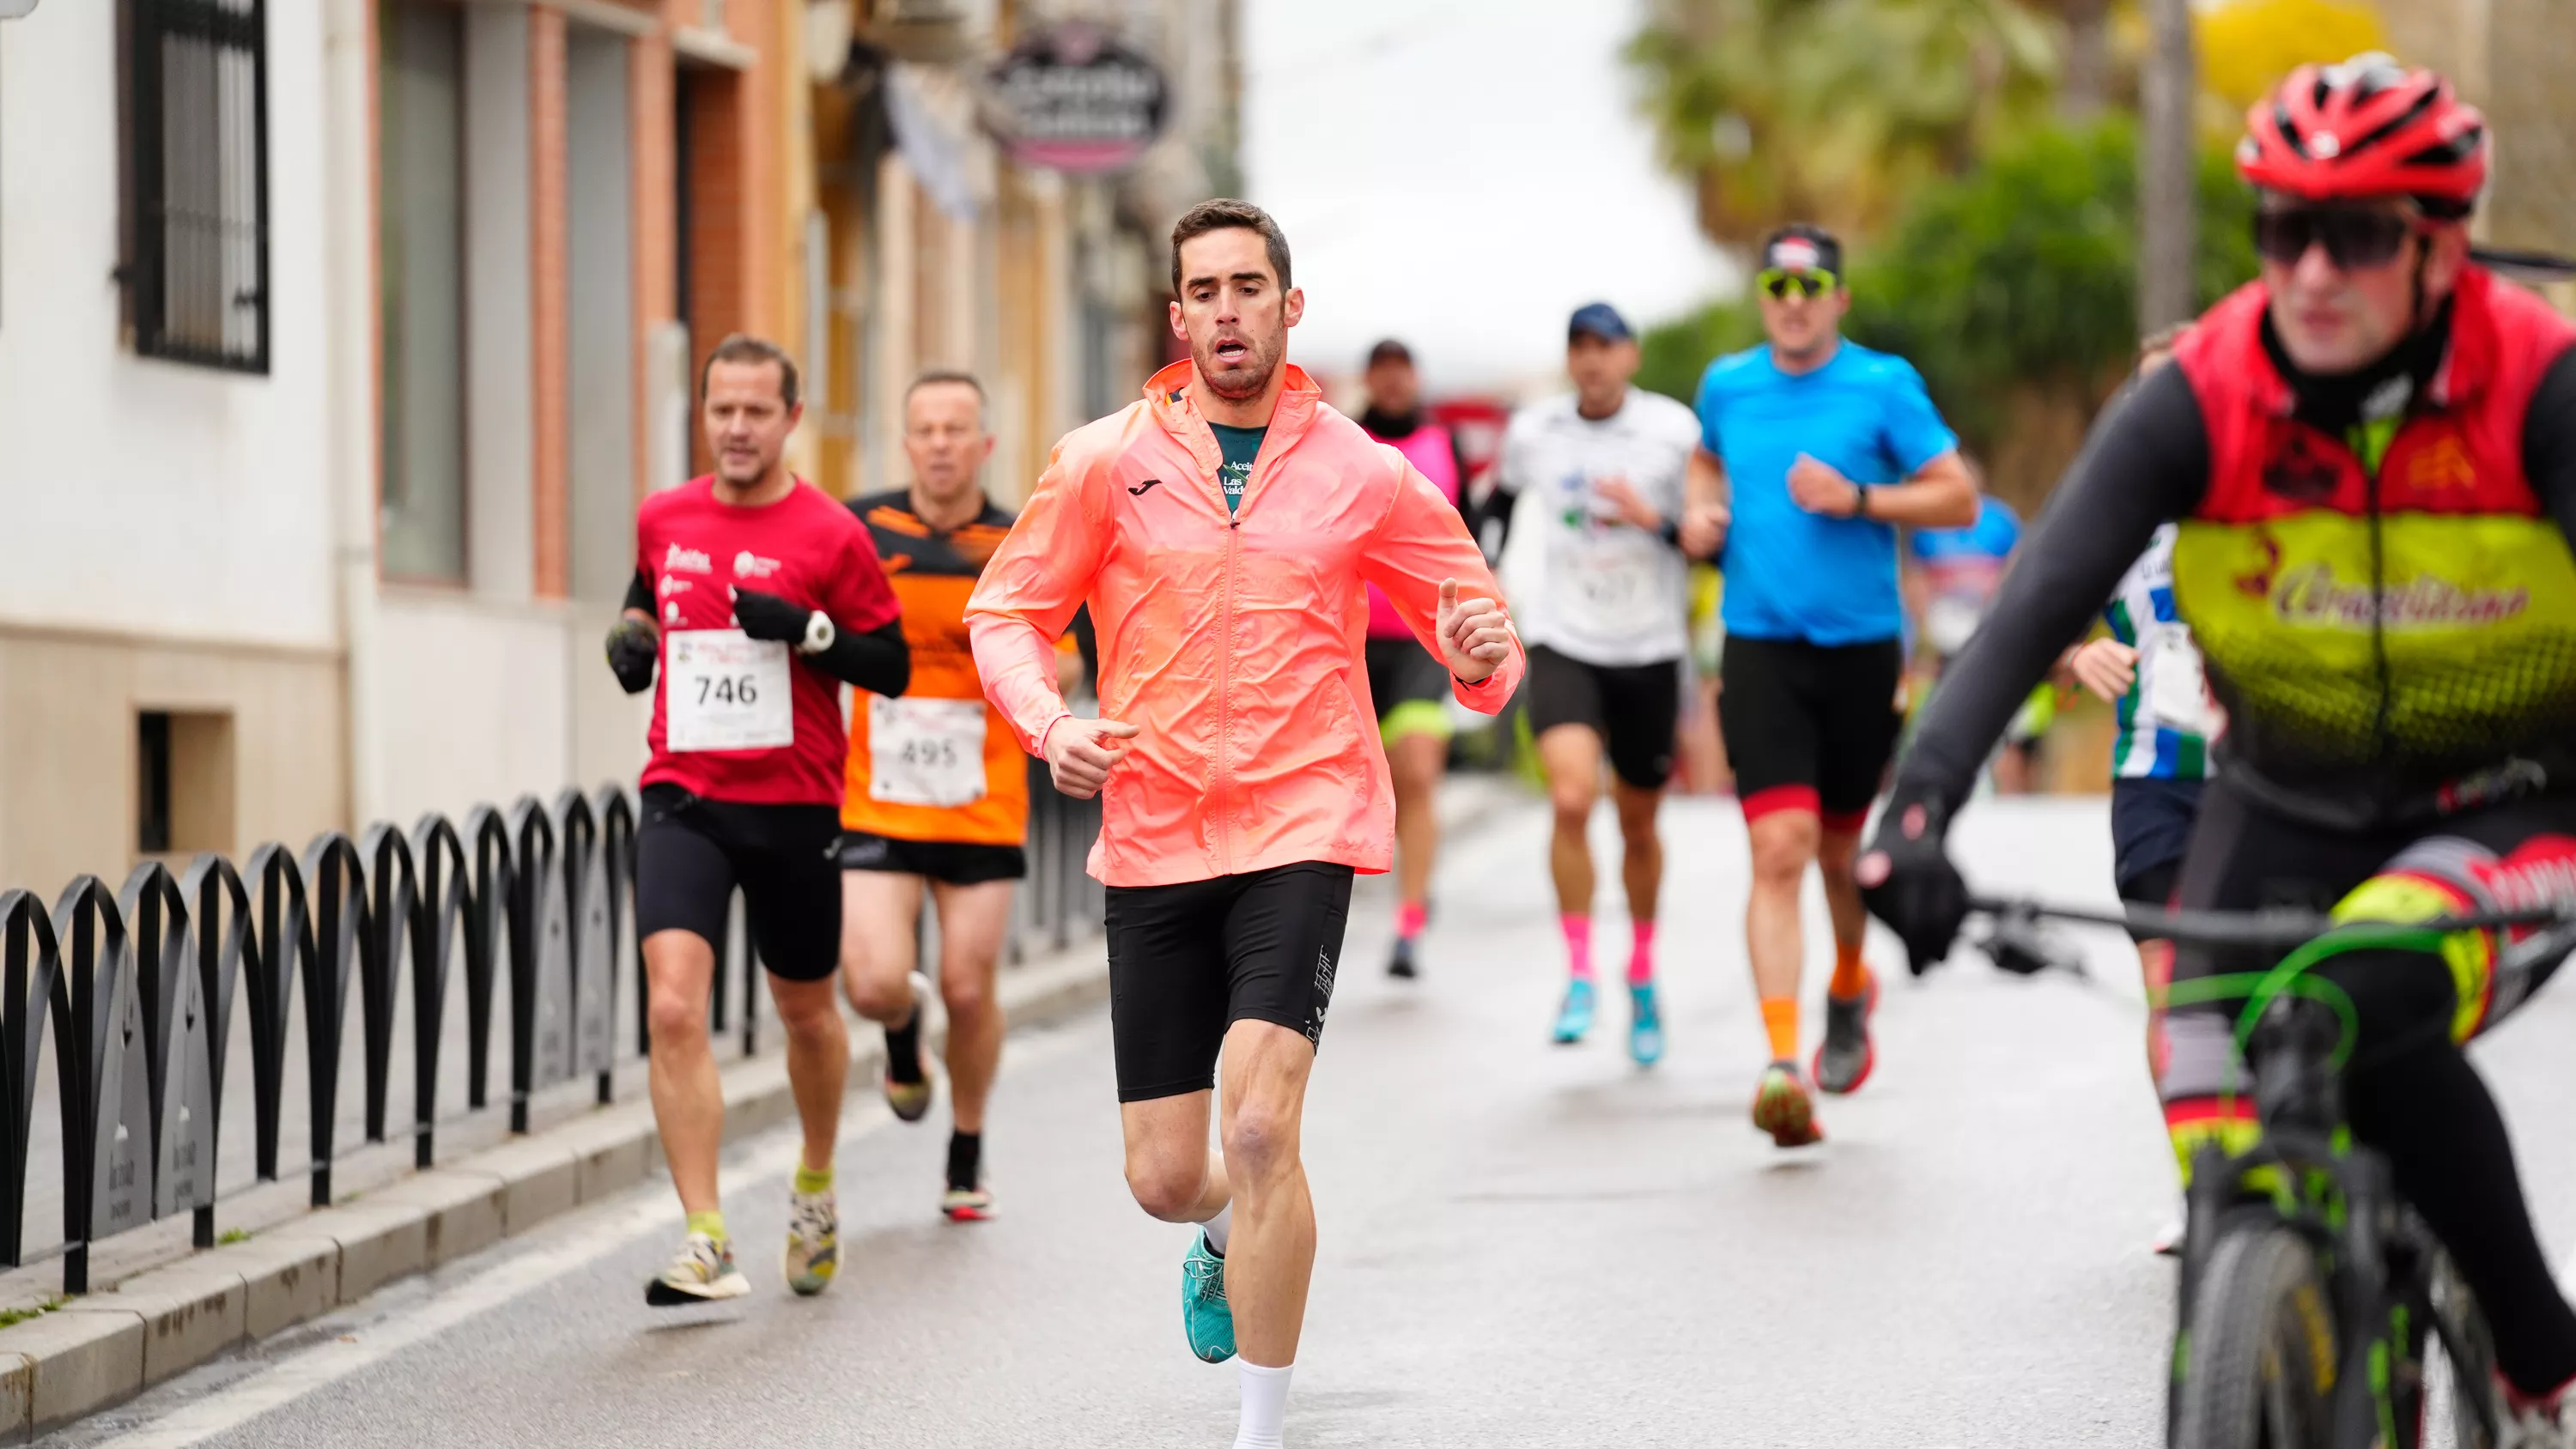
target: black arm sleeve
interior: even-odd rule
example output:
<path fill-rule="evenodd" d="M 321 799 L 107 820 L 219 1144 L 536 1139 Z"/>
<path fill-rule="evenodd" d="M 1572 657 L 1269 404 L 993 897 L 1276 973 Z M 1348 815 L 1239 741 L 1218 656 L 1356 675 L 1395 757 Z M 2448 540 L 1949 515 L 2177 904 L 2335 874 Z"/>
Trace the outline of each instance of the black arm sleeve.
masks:
<path fill-rule="evenodd" d="M 2576 550 L 2576 348 L 2571 348 L 2553 361 L 2530 400 L 2524 428 L 2524 457 L 2526 474 L 2550 516 L 2555 519 Z"/>
<path fill-rule="evenodd" d="M 2206 431 L 2195 398 L 2179 368 L 2168 365 L 2109 405 L 2020 550 L 1986 618 L 1926 704 L 1923 721 L 1898 770 L 1897 791 L 1912 798 L 1936 800 L 1947 818 L 1964 800 L 1997 738 L 2070 639 L 2077 638 L 2164 521 L 2188 515 L 2205 491 L 2210 464 Z"/>
<path fill-rule="evenodd" d="M 868 692 L 891 697 L 903 695 L 908 687 L 911 664 L 899 618 L 865 634 L 841 629 L 830 648 L 805 657 L 808 663 L 829 676 Z"/>
<path fill-rule="evenodd" d="M 639 569 L 632 578 L 622 604 L 622 609 L 639 611 L 649 615 L 655 614 L 655 603 L 652 587 L 644 572 Z"/>

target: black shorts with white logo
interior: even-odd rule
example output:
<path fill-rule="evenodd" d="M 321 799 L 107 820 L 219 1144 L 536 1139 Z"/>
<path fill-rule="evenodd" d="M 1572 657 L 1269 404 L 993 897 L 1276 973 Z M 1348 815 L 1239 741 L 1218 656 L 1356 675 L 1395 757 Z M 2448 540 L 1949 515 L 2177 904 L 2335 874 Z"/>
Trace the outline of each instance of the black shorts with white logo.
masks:
<path fill-rule="evenodd" d="M 827 980 L 837 968 L 842 914 L 837 842 L 841 832 L 838 809 L 830 805 L 736 803 L 703 799 L 672 783 L 645 785 L 637 844 L 635 927 L 639 941 L 665 930 L 688 930 L 715 946 L 725 942 L 732 894 L 740 887 L 748 929 L 763 966 L 778 977 L 798 981 Z"/>
<path fill-rule="evenodd" d="M 1561 725 L 1585 725 L 1601 738 L 1617 779 L 1636 789 L 1662 789 L 1673 772 L 1681 693 L 1681 665 L 1678 659 L 1635 666 L 1596 666 L 1543 645 L 1528 648 L 1524 694 L 1533 738 Z"/>
<path fill-rule="evenodd" d="M 949 885 L 966 886 L 1001 880 L 1017 881 L 1028 874 L 1023 846 L 973 842 L 919 841 L 849 830 L 840 838 L 839 859 L 842 870 L 906 874 Z"/>
<path fill-rule="evenodd" d="M 1257 1020 L 1280 1025 L 1318 1044 L 1334 983 L 1355 871 L 1349 865 L 1303 863 L 1174 885 L 1107 888 L 1105 909 L 1117 1081 L 1121 1102 L 1150 1100 L 1210 1089 L 1224 1035 L 1236 1021 Z"/>

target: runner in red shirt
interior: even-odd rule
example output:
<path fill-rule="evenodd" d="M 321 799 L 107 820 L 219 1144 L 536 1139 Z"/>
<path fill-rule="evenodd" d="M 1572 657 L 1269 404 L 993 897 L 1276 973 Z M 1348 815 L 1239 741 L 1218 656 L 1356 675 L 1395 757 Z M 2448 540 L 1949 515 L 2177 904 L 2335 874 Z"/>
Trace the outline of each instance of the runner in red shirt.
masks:
<path fill-rule="evenodd" d="M 849 1049 L 834 990 L 842 901 L 836 848 L 846 743 L 839 684 L 900 696 L 910 677 L 898 607 L 865 530 L 844 506 L 784 470 L 783 449 L 800 416 L 795 366 L 774 344 L 736 335 L 714 349 L 702 374 L 703 422 L 715 472 L 647 499 L 639 512 L 637 573 L 624 616 L 608 639 L 609 663 L 630 694 L 656 685 L 637 850 L 636 923 L 648 976 L 651 1092 L 665 1156 L 687 1219 L 687 1240 L 645 1294 L 658 1307 L 745 1294 L 724 1225 L 716 1181 L 724 1105 L 706 1023 L 716 952 L 736 888 L 788 1040 L 787 1066 L 805 1137 L 794 1188 L 784 1275 L 798 1294 L 820 1293 L 835 1273 L 837 1220 L 830 1179 Z"/>

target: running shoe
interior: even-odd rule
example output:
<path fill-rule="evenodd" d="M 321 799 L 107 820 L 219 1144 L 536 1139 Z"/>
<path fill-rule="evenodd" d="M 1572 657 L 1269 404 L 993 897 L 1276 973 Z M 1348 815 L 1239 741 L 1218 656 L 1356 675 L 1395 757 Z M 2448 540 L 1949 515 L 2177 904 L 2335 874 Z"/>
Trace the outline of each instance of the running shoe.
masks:
<path fill-rule="evenodd" d="M 678 1306 L 741 1297 L 749 1291 L 749 1282 L 734 1263 L 729 1241 L 718 1241 L 705 1233 L 690 1233 L 663 1272 L 648 1282 L 644 1300 L 652 1307 Z"/>
<path fill-rule="evenodd" d="M 1387 974 L 1395 979 L 1412 980 L 1418 976 L 1413 940 L 1399 937 L 1395 943 L 1388 963 Z"/>
<path fill-rule="evenodd" d="M 2543 1399 L 2527 1398 L 2499 1377 L 2496 1382 L 2500 1436 L 2496 1439 L 2497 1449 L 2576 1449 L 2576 1384 L 2564 1385 Z"/>
<path fill-rule="evenodd" d="M 1777 1147 L 1788 1149 L 1812 1145 L 1823 1140 L 1823 1134 L 1814 1122 L 1812 1101 L 1793 1061 L 1773 1061 L 1761 1076 L 1751 1115 L 1756 1128 L 1771 1135 Z"/>
<path fill-rule="evenodd" d="M 783 1260 L 783 1276 L 791 1290 L 800 1296 L 819 1295 L 831 1282 L 837 1269 L 837 1216 L 835 1195 L 830 1190 L 814 1193 L 791 1192 L 788 1238 Z"/>
<path fill-rule="evenodd" d="M 926 1114 L 933 1099 L 933 1088 L 923 1068 L 919 1046 L 929 988 L 928 979 L 916 970 L 907 979 L 913 1001 L 913 1011 L 907 1027 L 885 1031 L 887 1061 L 883 1081 L 884 1097 L 895 1116 L 906 1123 L 919 1122 Z"/>
<path fill-rule="evenodd" d="M 1224 1258 L 1212 1251 L 1202 1231 L 1183 1263 L 1183 1302 L 1185 1334 L 1193 1355 L 1208 1363 L 1222 1363 L 1237 1353 L 1230 1304 L 1226 1295 Z"/>
<path fill-rule="evenodd" d="M 1570 980 L 1553 1028 L 1553 1040 L 1560 1045 L 1578 1043 L 1589 1031 L 1593 1023 L 1595 1007 L 1595 990 L 1590 980 L 1578 978 Z"/>
<path fill-rule="evenodd" d="M 1811 1069 L 1817 1086 L 1826 1093 L 1840 1095 L 1855 1092 L 1866 1082 L 1874 1066 L 1874 1047 L 1868 1028 L 1878 997 L 1878 984 L 1874 972 L 1868 974 L 1861 994 L 1847 998 L 1828 993 L 1826 1000 L 1826 1027 L 1824 1040 L 1812 1057 Z"/>
<path fill-rule="evenodd" d="M 1654 1066 L 1660 1059 L 1665 1048 L 1655 985 L 1651 982 L 1631 985 L 1632 1020 L 1629 1038 L 1629 1052 L 1636 1064 L 1642 1067 Z"/>
<path fill-rule="evenodd" d="M 995 1216 L 995 1200 L 988 1187 L 980 1183 L 971 1187 L 950 1186 L 944 1194 L 941 1207 L 943 1214 L 952 1222 L 972 1222 L 989 1220 Z"/>

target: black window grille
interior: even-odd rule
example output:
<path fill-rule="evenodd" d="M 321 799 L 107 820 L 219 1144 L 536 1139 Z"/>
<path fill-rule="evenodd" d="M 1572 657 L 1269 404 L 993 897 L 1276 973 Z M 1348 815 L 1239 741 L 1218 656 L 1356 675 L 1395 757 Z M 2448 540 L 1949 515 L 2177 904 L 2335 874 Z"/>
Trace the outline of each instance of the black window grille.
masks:
<path fill-rule="evenodd" d="M 136 349 L 145 355 L 237 371 L 267 373 L 270 354 L 265 0 L 126 0 L 130 247 L 124 271 Z"/>

